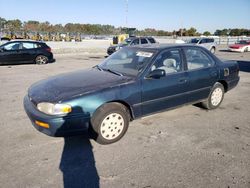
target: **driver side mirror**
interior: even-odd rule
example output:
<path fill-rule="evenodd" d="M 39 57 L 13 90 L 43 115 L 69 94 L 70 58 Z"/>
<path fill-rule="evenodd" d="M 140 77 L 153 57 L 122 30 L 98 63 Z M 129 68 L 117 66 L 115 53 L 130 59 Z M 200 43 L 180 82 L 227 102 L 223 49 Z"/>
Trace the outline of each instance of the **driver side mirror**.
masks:
<path fill-rule="evenodd" d="M 147 78 L 158 79 L 162 78 L 160 77 L 165 77 L 165 74 L 166 76 L 165 70 L 161 69 L 156 69 L 152 71 L 148 74 Z"/>

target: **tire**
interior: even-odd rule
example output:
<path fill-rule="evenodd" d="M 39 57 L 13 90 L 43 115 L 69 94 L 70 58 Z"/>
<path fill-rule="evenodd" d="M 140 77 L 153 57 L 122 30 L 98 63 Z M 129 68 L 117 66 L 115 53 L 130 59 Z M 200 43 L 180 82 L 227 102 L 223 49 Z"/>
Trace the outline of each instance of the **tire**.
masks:
<path fill-rule="evenodd" d="M 214 54 L 216 50 L 215 51 L 215 47 L 212 47 L 210 50 L 211 53 Z"/>
<path fill-rule="evenodd" d="M 244 52 L 248 52 L 248 48 L 247 46 L 244 50 Z"/>
<path fill-rule="evenodd" d="M 207 100 L 202 102 L 203 103 L 201 103 L 203 107 L 209 110 L 213 109 L 217 109 L 215 108 L 219 107 L 223 100 L 224 96 L 224 91 L 225 93 L 224 87 L 221 83 L 217 82 L 216 82 L 211 91 Z"/>
<path fill-rule="evenodd" d="M 122 138 L 125 134 L 128 128 L 130 115 L 126 107 L 119 103 L 107 103 L 102 106 L 96 110 L 91 119 L 91 127 L 90 132 L 92 136 L 94 135 L 93 139 L 98 143 L 101 144 L 110 144 L 116 142 Z"/>
<path fill-rule="evenodd" d="M 47 64 L 48 62 L 48 58 L 46 56 L 42 55 L 38 55 L 35 59 L 35 63 L 40 65 L 41 64 Z"/>

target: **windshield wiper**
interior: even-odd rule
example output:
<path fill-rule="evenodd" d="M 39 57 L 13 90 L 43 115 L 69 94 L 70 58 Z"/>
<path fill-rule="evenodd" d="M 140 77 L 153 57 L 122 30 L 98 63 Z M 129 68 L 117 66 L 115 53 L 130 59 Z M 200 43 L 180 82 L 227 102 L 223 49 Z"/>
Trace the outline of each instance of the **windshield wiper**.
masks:
<path fill-rule="evenodd" d="M 97 65 L 92 68 L 97 68 L 98 70 L 103 71 L 103 69 L 98 65 Z"/>
<path fill-rule="evenodd" d="M 104 69 L 102 70 L 107 71 L 120 76 L 122 76 L 124 75 L 116 71 L 109 69 Z"/>

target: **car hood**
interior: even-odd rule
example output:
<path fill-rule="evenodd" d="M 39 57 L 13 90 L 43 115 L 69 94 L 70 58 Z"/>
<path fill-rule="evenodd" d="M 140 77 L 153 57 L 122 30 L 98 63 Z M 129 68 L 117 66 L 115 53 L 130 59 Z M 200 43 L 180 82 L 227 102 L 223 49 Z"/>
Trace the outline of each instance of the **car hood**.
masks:
<path fill-rule="evenodd" d="M 48 102 L 55 103 L 70 99 L 78 96 L 97 91 L 107 88 L 115 87 L 132 80 L 132 77 L 123 76 L 119 76 L 112 73 L 98 70 L 99 69 L 91 68 L 93 69 L 83 70 L 79 71 L 60 75 L 49 78 L 45 80 L 40 81 L 32 85 L 29 89 L 28 94 L 31 100 L 36 104 L 40 102 Z"/>

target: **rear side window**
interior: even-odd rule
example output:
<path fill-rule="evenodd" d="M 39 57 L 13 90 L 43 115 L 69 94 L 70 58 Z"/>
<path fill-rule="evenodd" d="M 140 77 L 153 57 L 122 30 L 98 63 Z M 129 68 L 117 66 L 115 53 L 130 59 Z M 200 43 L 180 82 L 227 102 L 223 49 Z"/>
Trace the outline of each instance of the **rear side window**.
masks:
<path fill-rule="evenodd" d="M 214 65 L 214 61 L 203 52 L 202 50 L 198 49 L 185 49 L 185 55 L 187 60 L 187 64 L 188 70 L 191 70 L 203 68 L 210 67 Z"/>
<path fill-rule="evenodd" d="M 31 43 L 25 42 L 23 43 L 22 44 L 22 49 L 32 49 L 40 47 L 36 44 L 38 43 Z"/>
<path fill-rule="evenodd" d="M 145 38 L 141 38 L 141 44 L 147 44 L 148 42 Z"/>
<path fill-rule="evenodd" d="M 149 42 L 152 43 L 156 43 L 156 41 L 152 38 L 148 38 Z"/>

